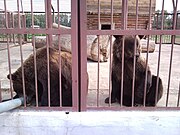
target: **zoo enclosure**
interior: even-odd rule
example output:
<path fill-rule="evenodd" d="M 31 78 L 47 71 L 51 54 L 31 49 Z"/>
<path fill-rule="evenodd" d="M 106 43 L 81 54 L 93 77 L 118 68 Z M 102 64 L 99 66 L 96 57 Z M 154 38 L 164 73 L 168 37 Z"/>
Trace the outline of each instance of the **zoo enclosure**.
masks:
<path fill-rule="evenodd" d="M 87 71 L 87 55 L 85 50 L 87 50 L 87 35 L 98 35 L 98 42 L 100 42 L 99 35 L 111 35 L 110 41 L 110 51 L 112 54 L 112 35 L 148 35 L 147 42 L 147 49 L 149 45 L 150 36 L 155 35 L 159 35 L 160 41 L 159 49 L 161 49 L 162 41 L 162 35 L 171 35 L 173 39 L 175 39 L 175 35 L 178 36 L 180 35 L 180 31 L 176 25 L 177 16 L 180 16 L 177 13 L 177 6 L 178 0 L 176 2 L 172 0 L 172 3 L 174 3 L 174 16 L 172 29 L 165 30 L 163 26 L 163 21 L 161 21 L 160 29 L 151 29 L 152 19 L 153 14 L 152 10 L 152 6 L 153 0 L 148 1 L 149 12 L 148 25 L 147 29 L 138 29 L 138 2 L 140 1 L 136 0 L 136 4 L 134 12 L 136 12 L 137 16 L 135 16 L 135 25 L 134 29 L 127 29 L 128 19 L 128 7 L 129 5 L 127 0 L 123 1 L 119 1 L 121 6 L 121 11 L 120 9 L 121 17 L 121 28 L 117 29 L 116 27 L 113 28 L 114 23 L 113 22 L 113 4 L 114 4 L 113 0 L 108 1 L 110 7 L 110 22 L 107 23 L 111 25 L 110 30 L 101 30 L 101 1 L 99 0 L 96 1 L 97 8 L 98 22 L 97 29 L 91 30 L 87 29 L 87 15 L 86 9 L 87 5 L 85 0 L 71 0 L 71 30 L 61 30 L 60 27 L 57 29 L 52 29 L 53 16 L 52 18 L 53 13 L 51 9 L 51 0 L 47 0 L 44 4 L 46 8 L 44 9 L 46 14 L 46 28 L 34 29 L 34 14 L 32 0 L 31 3 L 31 8 L 32 24 L 32 28 L 26 28 L 25 21 L 23 21 L 25 17 L 20 17 L 22 12 L 19 7 L 17 12 L 18 18 L 18 23 L 17 27 L 13 27 L 9 26 L 8 21 L 9 17 L 8 16 L 9 13 L 6 8 L 5 9 L 5 26 L 1 29 L 0 34 L 6 34 L 6 39 L 8 54 L 9 73 L 11 73 L 11 65 L 10 61 L 11 57 L 11 52 L 9 47 L 10 37 L 11 34 L 18 34 L 20 38 L 19 39 L 20 48 L 22 47 L 23 39 L 23 34 L 32 34 L 32 42 L 35 53 L 34 36 L 36 34 L 43 34 L 47 35 L 47 41 L 50 46 L 52 42 L 52 35 L 58 35 L 71 34 L 72 52 L 72 63 L 73 101 L 73 108 L 63 108 L 62 106 L 57 108 L 51 108 L 54 109 L 71 109 L 76 111 L 80 110 L 93 109 L 105 109 L 120 110 L 125 108 L 121 106 L 114 106 L 110 104 L 106 106 L 100 106 L 99 102 L 100 90 L 99 86 L 100 80 L 100 61 L 97 62 L 97 87 L 96 94 L 97 98 L 96 101 L 96 105 L 88 107 L 86 103 L 87 103 L 86 91 L 87 79 L 85 75 Z M 175 45 L 175 41 L 176 40 L 172 40 L 172 44 L 170 54 L 167 88 L 165 91 L 167 90 L 167 95 L 165 107 L 167 110 L 168 106 L 168 101 L 170 88 L 171 78 L 171 73 L 173 54 L 173 49 Z M 111 76 L 110 78 L 112 59 L 110 56 L 109 61 L 109 83 L 108 94 L 110 97 L 111 85 Z M 160 56 L 161 50 L 159 50 L 158 62 L 157 67 L 157 77 L 159 74 L 159 70 L 161 57 Z M 177 106 L 171 109 L 179 109 L 179 91 L 177 97 Z M 23 53 L 21 49 L 21 65 L 23 62 Z M 100 48 L 98 46 L 98 58 L 100 54 Z M 147 53 L 146 58 L 148 63 L 149 52 Z M 142 107 L 136 107 L 138 109 L 146 109 L 144 106 Z M 11 92 L 12 94 L 12 83 L 10 80 Z M 164 6 L 164 0 L 162 6 L 162 10 L 163 11 Z M 6 1 L 4 1 L 4 8 L 6 5 Z M 62 1 L 57 0 L 57 4 Z M 166 15 L 162 12 L 161 16 Z M 179 81 L 175 83 L 179 85 Z M 57 13 L 59 14 L 59 10 Z M 179 90 L 179 86 L 177 89 Z M 26 107 L 26 103 L 24 106 Z M 36 106 L 40 108 L 42 107 Z"/>
<path fill-rule="evenodd" d="M 17 28 L 18 21 L 17 12 L 13 12 L 7 11 L 7 14 L 8 20 L 7 24 L 9 28 Z M 22 11 L 20 11 L 21 20 L 21 24 L 24 28 L 25 25 L 27 29 L 28 28 L 32 27 L 31 20 L 31 12 L 25 11 L 27 12 L 22 13 Z M 174 14 L 172 13 L 164 12 L 164 16 L 165 16 L 163 21 L 165 25 L 163 27 L 164 30 L 173 29 L 173 20 Z M 45 12 L 32 12 L 36 15 L 33 15 L 42 23 L 38 23 L 35 18 L 35 24 L 34 28 L 45 28 Z M 60 24 L 66 26 L 70 27 L 71 25 L 71 12 L 61 12 L 59 13 L 60 17 Z M 152 29 L 156 30 L 161 29 L 161 19 L 162 13 L 158 12 L 155 12 L 153 15 L 152 25 Z M 4 11 L 0 11 L 0 27 L 3 28 L 5 27 L 5 13 Z M 171 44 L 172 42 L 172 40 L 171 35 L 164 35 L 164 37 L 162 43 Z M 52 9 L 53 22 L 58 23 L 58 15 L 57 11 L 54 10 L 52 5 L 51 9 Z M 18 35 L 12 34 L 9 36 L 10 42 L 17 43 L 18 43 Z M 23 37 L 23 41 L 26 42 L 31 42 L 32 38 L 32 34 L 26 35 L 26 33 Z M 180 29 L 180 13 L 178 12 L 177 11 L 176 25 L 176 29 Z M 151 37 L 151 39 L 155 41 L 156 45 L 160 43 L 160 39 L 159 35 L 156 35 Z M 0 38 L 0 42 L 7 42 L 6 39 L 7 39 L 6 35 L 2 35 L 1 33 Z M 177 35 L 176 34 L 174 41 L 175 44 L 180 44 L 180 37 Z M 42 34 L 36 34 L 36 36 L 45 36 Z M 145 26 L 147 29 L 148 23 L 147 26 Z M 90 27 L 92 26 L 88 26 L 88 28 Z"/>

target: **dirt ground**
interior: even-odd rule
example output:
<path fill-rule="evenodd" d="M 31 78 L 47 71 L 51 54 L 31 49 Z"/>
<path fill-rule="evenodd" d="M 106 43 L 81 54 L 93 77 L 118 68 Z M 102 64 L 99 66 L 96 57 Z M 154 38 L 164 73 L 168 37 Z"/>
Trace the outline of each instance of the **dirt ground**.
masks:
<path fill-rule="evenodd" d="M 96 106 L 99 101 L 99 106 L 106 106 L 108 105 L 104 103 L 104 98 L 108 97 L 109 91 L 109 76 L 110 78 L 109 71 L 109 60 L 108 62 L 100 63 L 99 66 L 100 64 L 99 70 L 100 68 L 99 77 L 99 92 L 97 92 L 98 78 L 98 63 L 96 62 L 88 61 L 87 64 L 87 70 L 89 74 L 89 87 L 87 101 L 87 105 L 90 106 Z M 168 106 L 177 106 L 177 100 L 179 91 L 180 75 L 179 64 L 180 66 L 180 45 L 174 45 L 172 64 L 171 71 L 171 79 L 169 89 L 170 89 L 170 93 L 169 97 Z M 172 45 L 170 44 L 163 44 L 161 50 L 160 71 L 160 77 L 162 78 L 164 90 L 163 96 L 161 100 L 159 101 L 158 106 L 165 106 L 167 97 L 168 80 L 169 76 L 170 58 L 170 54 Z M 9 81 L 6 77 L 9 72 L 8 63 L 8 55 L 6 47 L 8 45 L 1 43 L 0 44 L 0 77 L 2 93 L 2 98 L 4 99 L 9 98 L 10 94 L 9 91 Z M 21 62 L 20 48 L 19 46 L 15 46 L 12 44 L 10 44 L 10 55 L 12 72 L 13 72 L 20 66 Z M 149 57 L 148 62 L 152 71 L 152 73 L 156 75 L 157 73 L 157 67 L 159 51 L 159 45 L 157 44 L 155 48 L 155 52 L 151 53 L 149 53 Z M 23 53 L 23 60 L 24 60 L 33 52 L 33 48 L 31 44 L 29 42 L 28 44 L 24 44 L 22 47 Z M 142 54 L 146 59 L 146 53 L 142 53 Z M 98 102 L 97 99 L 97 95 L 99 95 L 99 100 Z M 114 104 L 112 105 L 116 105 L 118 104 Z"/>

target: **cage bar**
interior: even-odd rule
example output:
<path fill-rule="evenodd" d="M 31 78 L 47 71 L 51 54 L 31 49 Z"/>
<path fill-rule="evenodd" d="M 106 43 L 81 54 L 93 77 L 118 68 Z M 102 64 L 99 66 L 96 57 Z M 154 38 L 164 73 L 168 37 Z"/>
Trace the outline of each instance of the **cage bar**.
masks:
<path fill-rule="evenodd" d="M 169 93 L 170 89 L 169 91 L 171 78 L 172 63 L 173 54 L 174 46 L 175 39 L 175 35 L 172 35 L 172 44 L 171 48 L 170 61 L 169 69 L 168 84 L 167 92 L 166 103 L 166 108 L 168 105 L 169 97 Z M 174 11 L 173 26 L 173 30 L 177 29 L 176 28 L 176 23 L 177 9 L 178 0 L 176 0 L 176 6 L 174 7 Z"/>
<path fill-rule="evenodd" d="M 110 59 L 109 66 L 109 107 L 111 107 L 111 98 L 112 84 L 111 85 L 112 78 L 111 76 L 112 72 L 112 54 L 111 56 L 113 49 L 113 45 L 112 38 L 113 38 L 111 34 L 110 37 L 110 51 L 109 49 L 110 53 L 109 59 L 110 57 L 109 61 Z M 110 21 L 111 25 L 111 31 L 113 27 L 113 4 L 114 0 L 111 0 L 111 23 Z"/>
<path fill-rule="evenodd" d="M 156 87 L 155 102 L 155 106 L 157 103 L 158 92 L 159 84 L 159 74 L 160 66 L 160 62 L 161 58 L 160 60 L 161 56 L 161 52 L 162 40 L 162 35 L 160 35 L 160 40 L 159 49 L 158 58 L 157 73 L 157 78 L 156 85 L 157 83 Z M 162 12 L 161 17 L 162 15 L 161 20 L 161 30 L 163 30 L 164 23 L 163 19 L 164 21 L 164 0 L 162 2 Z"/>
<path fill-rule="evenodd" d="M 82 56 L 86 56 L 86 52 L 81 50 L 85 50 L 86 48 L 82 45 L 86 45 L 86 32 L 81 30 L 83 29 L 85 30 L 85 26 L 83 21 L 85 16 L 81 16 L 85 13 L 85 8 L 81 9 L 81 12 L 79 6 L 83 6 L 87 4 L 85 2 L 84 0 L 80 1 L 76 0 L 71 0 L 71 20 L 72 18 L 71 25 L 71 35 L 72 53 L 72 96 L 73 110 L 76 111 L 81 111 L 85 110 L 86 102 L 86 98 L 82 98 L 86 95 L 87 92 L 84 90 L 88 89 L 84 86 L 86 86 L 87 82 L 84 80 L 87 79 L 86 72 L 88 71 L 86 70 L 87 68 L 85 63 L 87 62 L 85 58 L 85 57 L 83 58 Z M 79 16 L 80 18 L 77 17 Z M 78 107 L 79 105 L 79 109 Z"/>
<path fill-rule="evenodd" d="M 59 57 L 59 90 L 60 102 L 59 100 L 60 104 L 60 107 L 62 107 L 62 93 L 61 95 L 62 92 L 61 81 L 62 83 L 61 78 L 61 51 L 60 53 L 61 49 L 60 38 L 60 33 L 58 36 L 58 43 Z M 58 18 L 58 29 L 60 32 L 60 24 L 59 19 L 60 21 L 60 16 L 59 11 L 60 13 L 59 4 L 60 4 L 59 0 L 57 0 L 57 4 Z"/>

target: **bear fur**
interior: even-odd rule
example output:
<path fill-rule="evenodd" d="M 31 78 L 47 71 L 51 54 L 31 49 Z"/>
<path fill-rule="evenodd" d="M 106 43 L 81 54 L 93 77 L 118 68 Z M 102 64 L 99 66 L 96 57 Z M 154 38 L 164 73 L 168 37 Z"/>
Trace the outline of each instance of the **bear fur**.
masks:
<path fill-rule="evenodd" d="M 124 36 L 115 35 L 117 36 L 113 36 L 116 38 L 113 44 L 113 52 L 112 71 L 111 76 L 112 82 L 111 103 L 113 103 L 117 101 L 121 104 L 121 80 L 123 79 L 123 95 L 122 104 L 126 106 L 132 106 L 132 95 L 133 77 L 134 57 L 135 54 L 135 58 L 136 63 L 135 68 L 135 74 L 134 95 L 134 106 L 139 105 L 143 105 L 144 95 L 144 88 L 146 72 L 146 61 L 142 58 L 140 54 L 141 52 L 140 40 L 139 36 Z M 145 105 L 148 106 L 156 106 L 155 102 L 156 86 L 157 76 L 151 75 L 151 72 L 149 66 L 147 66 L 147 75 L 146 96 L 146 101 Z M 159 101 L 162 96 L 163 91 L 162 80 L 159 78 L 157 101 Z M 124 71 L 123 78 L 122 77 L 122 63 L 123 65 L 122 59 L 123 39 L 124 37 Z M 105 99 L 105 103 L 109 103 L 110 100 L 109 97 Z M 136 43 L 136 50 L 134 49 L 135 45 Z"/>
<path fill-rule="evenodd" d="M 67 52 L 60 52 L 52 47 L 49 47 L 49 60 L 50 82 L 50 106 L 59 106 L 60 104 L 60 100 L 62 100 L 62 106 L 72 106 L 72 83 L 71 66 L 72 68 L 71 61 L 71 54 Z M 47 60 L 47 49 L 48 48 L 44 47 L 36 50 L 36 56 L 37 77 L 38 93 L 38 101 L 40 106 L 48 106 L 48 81 Z M 34 60 L 34 56 L 33 54 L 28 57 L 23 64 L 24 69 L 25 91 L 27 102 L 31 104 L 35 103 L 36 92 L 35 87 L 35 77 Z M 13 88 L 16 93 L 16 97 L 22 97 L 23 95 L 22 73 L 22 66 L 21 66 L 12 74 L 11 75 L 12 76 Z M 60 89 L 59 78 L 59 58 L 61 55 L 61 78 L 62 98 L 60 98 L 60 94 L 59 89 Z M 9 74 L 6 78 L 10 79 L 10 75 Z"/>

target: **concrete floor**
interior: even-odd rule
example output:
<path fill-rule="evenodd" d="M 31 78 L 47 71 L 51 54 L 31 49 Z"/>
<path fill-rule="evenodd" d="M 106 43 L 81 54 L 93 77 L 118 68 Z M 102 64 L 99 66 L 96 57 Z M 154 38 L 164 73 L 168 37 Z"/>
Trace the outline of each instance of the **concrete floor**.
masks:
<path fill-rule="evenodd" d="M 180 62 L 180 45 L 174 45 L 174 49 L 173 54 L 171 72 L 171 79 L 169 89 L 169 95 L 168 106 L 175 107 L 177 106 L 178 95 L 179 91 L 180 79 L 180 72 L 179 68 Z M 159 75 L 162 80 L 163 84 L 163 90 L 164 88 L 163 96 L 160 101 L 159 100 L 158 106 L 163 106 L 163 108 L 166 104 L 167 97 L 168 79 L 169 76 L 170 58 L 171 49 L 172 45 L 170 44 L 163 44 L 161 47 L 161 55 L 160 66 Z M 87 68 L 89 75 L 89 83 L 88 106 L 94 106 L 94 101 L 96 100 L 97 96 L 97 69 L 97 65 L 99 65 L 95 62 L 88 62 L 87 67 Z M 100 63 L 100 76 L 99 81 L 100 87 L 99 85 L 100 91 L 100 105 L 102 106 L 106 106 L 108 105 L 104 103 L 104 99 L 108 96 L 109 90 L 109 66 L 109 62 L 105 62 L 107 63 Z M 149 54 L 148 62 L 153 75 L 157 75 L 158 56 L 159 54 L 159 46 L 160 45 L 156 44 L 154 53 L 149 53 Z M 146 53 L 142 53 L 142 57 L 146 58 Z"/>
<path fill-rule="evenodd" d="M 3 135 L 180 135 L 180 112 L 178 111 L 169 112 L 169 111 L 164 112 L 160 111 L 147 112 L 145 111 L 133 111 L 111 112 L 70 112 L 69 114 L 65 114 L 65 112 L 51 111 L 52 112 L 44 111 L 25 111 L 19 110 L 9 112 L 0 114 L 0 134 Z"/>

